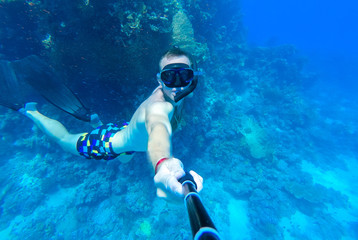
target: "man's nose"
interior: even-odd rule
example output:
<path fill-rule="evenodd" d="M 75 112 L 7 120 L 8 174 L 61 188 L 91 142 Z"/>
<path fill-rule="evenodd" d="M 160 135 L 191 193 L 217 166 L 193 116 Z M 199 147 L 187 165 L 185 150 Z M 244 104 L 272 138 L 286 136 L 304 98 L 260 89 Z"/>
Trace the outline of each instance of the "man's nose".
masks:
<path fill-rule="evenodd" d="M 180 86 L 181 83 L 179 74 L 177 73 L 175 76 L 175 84 L 176 86 Z"/>

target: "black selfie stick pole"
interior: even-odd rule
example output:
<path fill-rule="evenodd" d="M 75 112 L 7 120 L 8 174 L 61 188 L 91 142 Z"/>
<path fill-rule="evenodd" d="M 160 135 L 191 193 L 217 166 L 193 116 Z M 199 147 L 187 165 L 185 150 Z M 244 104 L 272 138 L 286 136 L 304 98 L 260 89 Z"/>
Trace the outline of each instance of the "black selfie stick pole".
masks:
<path fill-rule="evenodd" d="M 179 179 L 179 181 L 182 185 L 184 190 L 184 202 L 188 212 L 191 227 L 194 240 L 220 240 L 220 236 L 205 208 L 202 203 L 199 195 L 196 190 L 196 184 L 192 176 L 189 172 L 186 172 L 186 175 Z"/>

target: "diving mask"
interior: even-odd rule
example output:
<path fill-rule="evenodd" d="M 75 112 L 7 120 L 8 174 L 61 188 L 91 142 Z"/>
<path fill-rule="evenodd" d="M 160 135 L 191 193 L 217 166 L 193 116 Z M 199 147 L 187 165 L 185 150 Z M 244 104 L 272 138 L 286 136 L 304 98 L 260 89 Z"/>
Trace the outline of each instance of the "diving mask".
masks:
<path fill-rule="evenodd" d="M 184 87 L 188 86 L 193 79 L 194 79 L 195 73 L 194 71 L 189 65 L 181 63 L 173 63 L 175 64 L 170 64 L 166 65 L 163 69 L 158 75 L 165 85 L 166 86 L 170 88 L 177 88 Z"/>

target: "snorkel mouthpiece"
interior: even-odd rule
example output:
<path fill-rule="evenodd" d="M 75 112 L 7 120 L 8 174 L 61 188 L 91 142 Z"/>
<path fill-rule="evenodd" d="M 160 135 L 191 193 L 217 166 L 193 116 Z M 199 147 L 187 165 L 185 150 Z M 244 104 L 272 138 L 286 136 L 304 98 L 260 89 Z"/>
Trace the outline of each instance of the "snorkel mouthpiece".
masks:
<path fill-rule="evenodd" d="M 198 79 L 196 78 L 195 77 L 192 81 L 191 85 L 189 87 L 182 91 L 176 94 L 175 98 L 174 96 L 174 101 L 177 102 L 179 101 L 188 95 L 195 90 L 195 89 L 197 85 Z"/>

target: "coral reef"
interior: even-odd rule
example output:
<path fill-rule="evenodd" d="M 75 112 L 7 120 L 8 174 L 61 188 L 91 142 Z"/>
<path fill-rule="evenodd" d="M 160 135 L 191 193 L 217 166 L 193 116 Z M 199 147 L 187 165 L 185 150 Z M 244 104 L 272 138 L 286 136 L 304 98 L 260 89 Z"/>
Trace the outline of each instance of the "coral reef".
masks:
<path fill-rule="evenodd" d="M 254 158 L 260 159 L 261 158 L 268 157 L 270 151 L 268 146 L 267 139 L 266 135 L 264 131 L 253 118 L 245 117 L 244 117 L 241 122 L 241 127 L 239 128 L 239 132 L 244 136 L 245 142 L 248 145 L 251 156 Z"/>
<path fill-rule="evenodd" d="M 151 229 L 151 225 L 149 221 L 147 220 L 145 220 L 140 223 L 137 233 L 137 236 L 140 238 L 150 238 L 152 230 Z"/>
<path fill-rule="evenodd" d="M 181 10 L 176 13 L 173 17 L 172 24 L 172 33 L 173 45 L 176 45 L 181 46 L 182 49 L 189 52 L 194 52 L 195 48 L 194 31 L 191 23 L 186 14 Z"/>

